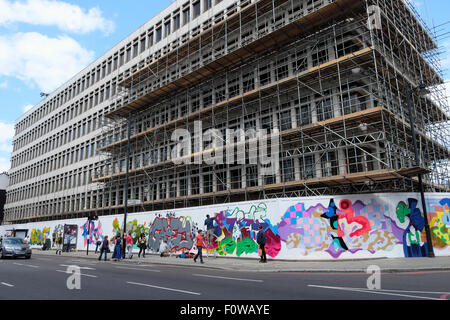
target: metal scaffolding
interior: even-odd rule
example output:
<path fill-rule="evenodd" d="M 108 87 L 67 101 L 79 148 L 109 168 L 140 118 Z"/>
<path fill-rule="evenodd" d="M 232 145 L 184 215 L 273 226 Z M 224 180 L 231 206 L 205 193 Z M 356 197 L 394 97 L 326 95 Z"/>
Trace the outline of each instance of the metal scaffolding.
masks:
<path fill-rule="evenodd" d="M 127 198 L 130 212 L 166 209 L 268 198 L 382 192 L 412 192 L 418 190 L 417 174 L 423 174 L 427 191 L 440 192 L 449 191 L 450 127 L 450 110 L 446 99 L 436 42 L 415 11 L 401 0 L 263 0 L 250 3 L 168 52 L 152 58 L 150 64 L 123 77 L 118 91 L 104 120 L 101 151 L 106 159 L 98 164 L 93 182 L 100 183 L 96 200 L 98 209 L 103 214 L 122 213 Z M 267 132 L 268 148 L 277 145 L 277 169 L 271 174 L 262 174 L 266 166 L 258 156 L 261 151 L 258 136 L 250 134 L 258 130 Z M 178 130 L 210 134 L 211 141 L 193 138 L 192 148 L 176 154 L 177 144 L 173 135 Z M 414 154 L 406 91 L 406 86 L 426 88 L 426 92 L 413 90 L 414 123 L 419 149 L 419 167 Z M 127 178 L 130 186 L 126 196 L 124 186 Z M 226 130 L 233 130 L 236 136 L 229 137 Z M 234 161 L 228 161 L 227 154 L 233 154 Z M 130 154 L 126 173 L 127 149 Z M 207 164 L 204 158 L 217 160 Z M 126 129 L 131 120 L 131 130 Z"/>

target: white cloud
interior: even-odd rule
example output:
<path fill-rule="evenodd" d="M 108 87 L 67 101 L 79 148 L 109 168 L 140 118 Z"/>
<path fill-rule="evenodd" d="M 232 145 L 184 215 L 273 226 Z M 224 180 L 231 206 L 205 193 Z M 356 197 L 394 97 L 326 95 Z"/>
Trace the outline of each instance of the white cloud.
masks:
<path fill-rule="evenodd" d="M 24 113 L 28 112 L 30 110 L 35 106 L 32 105 L 27 105 L 23 107 L 23 109 Z"/>
<path fill-rule="evenodd" d="M 114 23 L 110 20 L 104 18 L 99 8 L 92 8 L 86 11 L 78 6 L 61 1 L 51 0 L 32 0 L 20 1 L 0 0 L 0 25 L 8 25 L 14 23 L 25 23 L 34 25 L 49 26 L 55 26 L 64 31 L 83 34 L 98 30 L 102 31 L 106 34 L 111 33 L 114 29 Z"/>
<path fill-rule="evenodd" d="M 0 123 L 0 133 L 1 131 L 0 138 L 0 143 L 3 143 L 12 140 L 12 139 L 14 136 L 15 132 L 14 125 L 12 124 L 1 122 Z"/>
<path fill-rule="evenodd" d="M 8 87 L 8 85 L 7 81 L 2 81 L 4 82 L 0 82 L 0 89 L 4 89 Z"/>
<path fill-rule="evenodd" d="M 4 36 L 0 36 L 0 75 L 14 77 L 22 80 L 26 82 L 30 85 L 37 85 L 43 92 L 51 92 L 80 71 L 94 59 L 94 52 L 88 50 L 84 48 L 75 40 L 67 36 L 60 36 L 56 38 L 51 38 L 36 32 L 20 33 L 12 35 Z"/>
<path fill-rule="evenodd" d="M 6 172 L 10 170 L 11 166 L 10 160 L 6 158 L 0 157 L 0 173 Z"/>
<path fill-rule="evenodd" d="M 12 140 L 14 136 L 15 132 L 14 125 L 8 123 L 0 122 L 0 152 L 3 154 L 0 158 L 0 173 L 10 170 L 10 159 L 5 157 L 5 155 L 9 155 L 12 151 Z"/>

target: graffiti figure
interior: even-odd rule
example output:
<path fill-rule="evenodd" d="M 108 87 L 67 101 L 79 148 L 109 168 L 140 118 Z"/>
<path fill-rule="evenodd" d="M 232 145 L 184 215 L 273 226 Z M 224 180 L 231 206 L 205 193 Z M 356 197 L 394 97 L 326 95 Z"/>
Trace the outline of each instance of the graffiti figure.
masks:
<path fill-rule="evenodd" d="M 435 207 L 435 211 L 437 216 L 432 219 L 430 224 L 432 232 L 434 236 L 434 245 L 440 248 L 443 248 L 450 244 L 450 198 L 444 198 L 439 201 L 440 206 Z"/>
<path fill-rule="evenodd" d="M 332 229 L 337 231 L 337 236 L 331 234 L 331 236 L 333 240 L 333 244 L 338 246 L 343 250 L 347 251 L 348 249 L 347 245 L 343 239 L 344 234 L 342 230 L 340 229 L 339 225 L 338 220 L 340 217 L 337 213 L 338 208 L 335 203 L 333 198 L 332 200 L 331 198 L 328 208 L 326 212 L 321 215 L 322 218 L 329 219 L 330 226 Z"/>
<path fill-rule="evenodd" d="M 409 223 L 403 234 L 403 246 L 405 257 L 426 257 L 428 252 L 426 243 L 422 241 L 421 234 L 423 230 L 425 225 L 425 221 L 422 215 L 420 210 L 416 207 L 418 202 L 416 199 L 408 198 L 408 206 L 404 201 L 399 202 L 396 209 L 396 213 L 397 217 L 401 223 L 405 222 L 407 217 L 409 219 Z"/>

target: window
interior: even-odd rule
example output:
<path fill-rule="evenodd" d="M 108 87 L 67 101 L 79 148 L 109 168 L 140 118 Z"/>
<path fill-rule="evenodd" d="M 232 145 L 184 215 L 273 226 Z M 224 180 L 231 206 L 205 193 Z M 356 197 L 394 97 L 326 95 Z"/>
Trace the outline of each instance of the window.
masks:
<path fill-rule="evenodd" d="M 332 100 L 331 98 L 326 98 L 322 100 L 317 102 L 317 115 L 318 121 L 322 121 L 333 118 L 334 116 Z"/>
<path fill-rule="evenodd" d="M 183 11 L 183 25 L 184 25 L 190 22 L 190 9 L 188 8 Z"/>
<path fill-rule="evenodd" d="M 305 180 L 314 178 L 315 174 L 315 167 L 314 156 L 305 156 L 300 159 L 301 166 L 302 176 L 301 178 Z"/>
<path fill-rule="evenodd" d="M 321 156 L 322 176 L 324 177 L 328 177 L 338 175 L 339 170 L 338 165 L 338 158 L 336 150 L 331 152 L 327 152 Z"/>
<path fill-rule="evenodd" d="M 271 82 L 271 76 L 270 69 L 270 65 L 263 67 L 261 67 L 259 71 L 260 73 L 260 85 L 262 86 L 267 84 Z"/>
<path fill-rule="evenodd" d="M 309 97 L 305 97 L 300 99 L 300 106 L 296 108 L 296 115 L 297 125 L 298 127 L 309 124 L 312 122 L 311 108 L 310 106 Z M 297 104 L 299 103 L 298 100 L 294 103 Z"/>
<path fill-rule="evenodd" d="M 280 126 L 280 130 L 284 131 L 292 128 L 291 115 L 291 111 L 289 110 L 288 110 L 281 112 L 279 115 Z"/>
<path fill-rule="evenodd" d="M 253 165 L 254 166 L 246 166 L 246 187 L 254 187 L 258 185 L 258 170 L 257 166 Z"/>
<path fill-rule="evenodd" d="M 174 32 L 175 31 L 179 29 L 181 25 L 180 18 L 180 14 L 177 14 L 173 19 Z"/>
<path fill-rule="evenodd" d="M 286 159 L 288 160 L 283 160 L 282 165 L 283 174 L 282 176 L 283 182 L 295 181 L 294 167 L 294 163 L 293 159 Z"/>
<path fill-rule="evenodd" d="M 200 8 L 200 1 L 197 1 L 197 2 L 193 4 L 193 17 L 194 19 L 198 17 L 200 14 L 201 13 Z"/>
<path fill-rule="evenodd" d="M 212 5 L 212 0 L 204 0 L 204 11 L 206 11 L 210 9 L 211 9 Z"/>
<path fill-rule="evenodd" d="M 165 28 L 165 37 L 167 37 L 171 32 L 171 26 L 170 22 L 171 21 L 165 23 L 165 25 L 164 30 Z"/>
<path fill-rule="evenodd" d="M 160 27 L 156 29 L 156 36 L 155 43 L 159 42 L 160 40 L 161 42 L 162 36 L 162 27 Z"/>

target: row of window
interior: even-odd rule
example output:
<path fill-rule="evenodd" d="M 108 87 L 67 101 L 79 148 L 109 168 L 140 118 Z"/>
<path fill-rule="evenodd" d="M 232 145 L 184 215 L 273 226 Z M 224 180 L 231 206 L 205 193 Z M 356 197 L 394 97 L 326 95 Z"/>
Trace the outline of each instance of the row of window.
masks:
<path fill-rule="evenodd" d="M 114 54 L 100 63 L 89 72 L 76 81 L 36 110 L 16 125 L 16 135 L 17 135 L 83 92 L 109 75 L 123 65 L 127 63 L 157 43 L 162 39 L 168 36 L 171 32 L 175 31 L 200 15 L 200 0 L 190 4 L 189 2 L 183 5 L 182 13 L 183 17 L 180 16 L 180 9 L 175 10 L 169 17 L 172 15 L 174 19 L 166 18 L 164 22 L 164 34 L 163 36 L 162 22 L 157 23 L 156 26 L 151 26 L 146 32 L 123 47 Z M 203 13 L 212 7 L 212 0 L 203 0 Z M 238 6 L 239 0 L 234 5 L 227 9 L 229 14 L 235 11 Z M 250 0 L 240 1 L 239 7 L 243 7 L 250 3 Z M 223 1 L 221 0 L 215 0 L 215 5 Z M 189 37 L 189 31 L 183 38 Z M 132 68 L 136 69 L 137 65 Z M 125 73 L 129 73 L 128 69 Z M 144 63 L 141 60 L 140 64 Z"/>
<path fill-rule="evenodd" d="M 132 180 L 130 192 L 130 199 L 138 199 L 146 201 L 200 194 L 249 187 L 269 185 L 277 183 L 311 179 L 318 177 L 334 176 L 343 173 L 354 173 L 374 170 L 377 164 L 375 159 L 369 156 L 359 148 L 350 148 L 342 151 L 341 156 L 346 159 L 340 164 L 339 159 L 339 152 L 335 151 L 326 152 L 321 155 L 306 155 L 295 158 L 285 158 L 280 160 L 280 170 L 274 175 L 260 175 L 258 165 L 231 166 L 226 170 L 226 166 L 204 167 L 200 170 L 194 170 L 173 175 L 168 174 L 154 178 L 153 182 L 143 184 L 142 188 L 147 191 L 132 193 L 139 188 Z M 85 186 L 91 181 L 94 171 L 92 165 L 77 170 L 40 181 L 12 191 L 8 195 L 8 204 L 69 190 Z M 106 195 L 110 193 L 110 200 L 103 206 L 118 205 L 123 204 L 123 194 L 120 190 L 124 187 L 115 183 L 112 190 L 105 188 L 102 193 Z M 370 148 L 365 147 L 367 152 L 374 152 Z"/>

